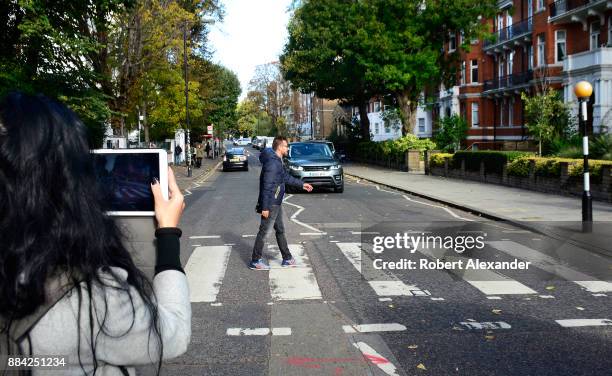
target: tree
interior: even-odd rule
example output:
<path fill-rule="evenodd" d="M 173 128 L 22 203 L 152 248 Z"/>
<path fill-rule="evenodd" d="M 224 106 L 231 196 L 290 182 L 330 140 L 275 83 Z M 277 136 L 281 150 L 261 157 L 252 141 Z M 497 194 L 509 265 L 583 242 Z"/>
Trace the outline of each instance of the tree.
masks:
<path fill-rule="evenodd" d="M 546 92 L 540 93 L 530 96 L 526 93 L 522 93 L 521 97 L 524 103 L 526 122 L 526 126 L 530 134 L 539 144 L 539 154 L 542 155 L 543 151 L 546 151 L 552 142 L 557 139 L 568 139 L 575 131 L 575 124 L 571 115 L 569 107 L 562 99 L 559 93 L 552 88 L 548 88 Z"/>
<path fill-rule="evenodd" d="M 463 118 L 456 114 L 445 117 L 438 123 L 438 130 L 434 138 L 437 145 L 446 151 L 456 151 L 460 149 L 461 142 L 466 138 L 468 129 L 467 122 Z"/>
<path fill-rule="evenodd" d="M 367 56 L 372 53 L 367 49 L 376 47 L 368 44 L 369 38 L 363 26 L 368 17 L 362 5 L 363 1 L 351 0 L 300 1 L 288 25 L 289 39 L 280 58 L 283 75 L 296 88 L 305 93 L 314 92 L 319 98 L 340 99 L 359 107 L 361 135 L 364 140 L 370 140 L 369 121 L 367 114 L 367 103 L 370 98 L 382 91 L 382 85 L 369 79 Z"/>
<path fill-rule="evenodd" d="M 450 83 L 454 79 L 459 53 L 455 52 L 450 54 L 441 53 L 450 35 L 462 34 L 462 47 L 468 50 L 471 40 L 485 35 L 488 25 L 480 20 L 494 16 L 498 3 L 494 0 L 429 0 L 417 1 L 395 0 L 300 1 L 289 26 L 289 39 L 281 60 L 287 78 L 303 90 L 311 90 L 324 97 L 346 99 L 359 104 L 363 135 L 369 130 L 365 101 L 376 95 L 391 94 L 397 99 L 403 124 L 403 133 L 411 133 L 415 125 L 418 100 L 424 89 L 442 82 Z"/>

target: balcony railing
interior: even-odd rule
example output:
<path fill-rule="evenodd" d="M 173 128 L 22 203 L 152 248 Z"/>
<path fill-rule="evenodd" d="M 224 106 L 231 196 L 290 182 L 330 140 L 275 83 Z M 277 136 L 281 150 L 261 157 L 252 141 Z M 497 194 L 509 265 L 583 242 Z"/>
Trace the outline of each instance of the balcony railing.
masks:
<path fill-rule="evenodd" d="M 590 2 L 595 2 L 588 0 L 559 0 L 549 5 L 550 13 L 550 18 L 555 17 L 572 10 L 586 5 Z"/>
<path fill-rule="evenodd" d="M 496 78 L 492 80 L 488 80 L 484 82 L 484 91 L 503 89 L 510 88 L 517 86 L 526 84 L 533 79 L 533 71 L 527 71 L 521 73 L 513 74 L 504 76 L 500 78 Z"/>
<path fill-rule="evenodd" d="M 495 32 L 494 33 L 495 37 L 496 37 L 494 41 L 485 40 L 484 48 L 488 48 L 520 36 L 528 33 L 532 31 L 532 27 L 533 25 L 531 16 L 526 19 L 513 24 Z"/>

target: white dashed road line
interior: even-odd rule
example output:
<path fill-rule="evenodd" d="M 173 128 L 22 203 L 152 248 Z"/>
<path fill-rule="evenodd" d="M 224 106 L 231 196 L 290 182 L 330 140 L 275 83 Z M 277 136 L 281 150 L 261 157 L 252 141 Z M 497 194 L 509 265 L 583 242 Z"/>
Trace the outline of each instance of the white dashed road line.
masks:
<path fill-rule="evenodd" d="M 354 333 L 363 333 L 378 332 L 401 331 L 405 331 L 407 328 L 403 325 L 396 323 L 380 323 L 378 324 L 373 324 L 351 325 L 345 325 L 342 327 L 345 333 L 351 334 Z"/>
<path fill-rule="evenodd" d="M 566 319 L 562 320 L 554 320 L 563 327 L 575 327 L 596 326 L 612 326 L 612 320 L 608 319 Z"/>

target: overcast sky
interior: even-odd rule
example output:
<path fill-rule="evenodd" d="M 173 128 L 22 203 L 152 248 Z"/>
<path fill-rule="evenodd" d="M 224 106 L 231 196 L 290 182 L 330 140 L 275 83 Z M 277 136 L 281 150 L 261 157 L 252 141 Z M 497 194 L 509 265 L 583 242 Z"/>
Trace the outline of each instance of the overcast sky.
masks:
<path fill-rule="evenodd" d="M 262 64 L 277 61 L 287 37 L 286 27 L 289 19 L 287 9 L 292 0 L 224 0 L 225 8 L 225 17 L 224 21 L 213 26 L 209 37 L 213 52 L 213 61 L 221 64 L 235 72 L 240 80 L 242 89 L 241 99 L 245 97 L 249 81 L 252 77 L 256 66 Z"/>

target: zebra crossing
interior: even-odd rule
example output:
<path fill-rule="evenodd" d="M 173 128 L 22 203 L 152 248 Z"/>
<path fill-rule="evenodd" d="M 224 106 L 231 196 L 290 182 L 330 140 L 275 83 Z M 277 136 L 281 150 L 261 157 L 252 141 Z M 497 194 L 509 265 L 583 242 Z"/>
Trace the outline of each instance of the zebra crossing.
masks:
<path fill-rule="evenodd" d="M 336 257 L 344 273 L 352 273 L 360 276 L 364 295 L 372 295 L 378 297 L 378 302 L 389 302 L 397 298 L 423 297 L 441 302 L 450 297 L 444 295 L 445 291 L 438 285 L 433 287 L 434 297 L 427 286 L 423 286 L 427 281 L 406 280 L 414 277 L 403 275 L 399 276 L 389 271 L 372 269 L 372 255 L 365 246 L 358 242 L 324 240 L 329 245 L 326 250 Z M 268 257 L 270 269 L 267 273 L 270 300 L 267 304 L 286 301 L 316 301 L 328 303 L 320 287 L 317 275 L 309 257 L 308 246 L 300 243 L 289 244 L 290 250 L 297 262 L 297 266 L 288 268 L 280 266 L 282 260 L 277 245 L 269 245 L 264 257 Z M 212 306 L 223 306 L 218 300 L 218 295 L 225 285 L 225 279 L 235 243 L 222 243 L 225 245 L 197 245 L 186 264 L 185 269 L 190 285 L 192 303 L 208 303 Z M 490 247 L 512 257 L 532 262 L 534 267 L 575 284 L 586 295 L 605 299 L 612 290 L 612 283 L 607 280 L 600 280 L 590 275 L 563 264 L 543 253 L 515 241 L 505 240 L 486 242 Z M 554 299 L 557 292 L 543 290 L 541 285 L 535 286 L 532 281 L 520 281 L 497 270 L 449 270 L 443 271 L 454 275 L 455 279 L 464 282 L 461 288 L 472 289 L 486 299 L 497 300 L 507 297 L 538 297 L 544 299 Z M 596 318 L 564 318 L 556 321 L 562 327 L 589 326 L 609 326 L 610 317 Z M 441 257 L 440 250 L 418 249 L 420 255 L 433 259 Z M 223 242 L 220 238 L 200 236 L 192 238 L 198 241 Z M 445 254 L 445 261 L 452 261 L 463 257 Z M 244 268 L 244 273 L 254 273 L 247 269 L 247 265 L 238 265 Z M 245 331 L 234 332 L 244 336 Z"/>

